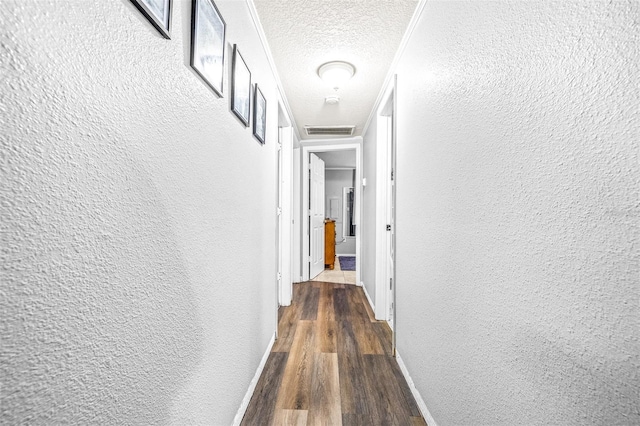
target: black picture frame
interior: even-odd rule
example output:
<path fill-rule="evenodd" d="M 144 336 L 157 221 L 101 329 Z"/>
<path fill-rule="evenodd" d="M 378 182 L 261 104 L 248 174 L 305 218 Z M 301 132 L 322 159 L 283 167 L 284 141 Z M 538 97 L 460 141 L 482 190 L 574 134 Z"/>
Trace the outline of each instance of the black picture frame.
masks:
<path fill-rule="evenodd" d="M 238 117 L 245 127 L 249 126 L 251 103 L 251 73 L 236 44 L 234 44 L 233 49 L 231 88 L 231 111 Z"/>
<path fill-rule="evenodd" d="M 253 135 L 258 139 L 261 144 L 265 144 L 266 134 L 266 114 L 267 102 L 257 83 L 256 82 L 254 92 L 253 122 Z"/>
<path fill-rule="evenodd" d="M 171 38 L 170 33 L 171 22 L 172 0 L 130 0 L 133 4 L 149 21 L 160 33 L 164 38 L 169 39 Z"/>
<path fill-rule="evenodd" d="M 225 64 L 225 48 L 226 24 L 213 0 L 192 0 L 191 41 L 191 52 L 190 65 L 202 79 L 219 97 L 223 97 L 223 91 Z"/>

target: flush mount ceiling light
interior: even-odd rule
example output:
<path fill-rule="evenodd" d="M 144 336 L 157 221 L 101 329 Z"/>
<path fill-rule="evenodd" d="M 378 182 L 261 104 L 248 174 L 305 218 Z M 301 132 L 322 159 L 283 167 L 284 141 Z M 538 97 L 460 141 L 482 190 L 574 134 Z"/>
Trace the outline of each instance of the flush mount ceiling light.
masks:
<path fill-rule="evenodd" d="M 338 96 L 327 96 L 325 99 L 325 103 L 329 105 L 335 105 L 339 103 L 340 99 L 340 97 Z"/>
<path fill-rule="evenodd" d="M 320 66 L 317 72 L 321 79 L 327 83 L 331 87 L 337 90 L 345 83 L 355 75 L 355 68 L 351 63 L 340 61 L 331 61 Z"/>

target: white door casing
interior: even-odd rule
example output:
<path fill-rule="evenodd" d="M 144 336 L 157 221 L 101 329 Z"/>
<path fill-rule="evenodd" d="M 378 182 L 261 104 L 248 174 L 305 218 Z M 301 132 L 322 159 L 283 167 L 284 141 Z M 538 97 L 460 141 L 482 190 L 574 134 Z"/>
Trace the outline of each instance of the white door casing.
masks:
<path fill-rule="evenodd" d="M 377 173 L 376 212 L 376 282 L 375 315 L 377 320 L 387 320 L 394 331 L 393 337 L 395 349 L 396 310 L 395 301 L 395 268 L 396 264 L 395 247 L 395 196 L 397 172 L 395 166 L 395 151 L 396 137 L 395 133 L 396 105 L 396 79 L 395 77 L 386 92 L 377 114 L 377 158 L 376 163 Z"/>
<path fill-rule="evenodd" d="M 389 119 L 387 129 L 388 133 L 387 154 L 388 165 L 387 170 L 386 190 L 387 194 L 386 222 L 388 226 L 386 234 L 387 270 L 386 282 L 390 283 L 387 295 L 387 299 L 388 321 L 391 328 L 395 330 L 395 311 L 394 313 L 395 297 L 395 229 L 396 231 L 395 221 L 395 139 L 393 134 L 394 130 L 394 120 L 392 111 L 392 115 Z"/>
<path fill-rule="evenodd" d="M 292 171 L 293 129 L 282 101 L 278 101 L 278 138 L 276 148 L 276 171 L 277 175 L 276 191 L 277 202 L 276 209 L 276 252 L 277 258 L 276 281 L 276 307 L 280 305 L 287 306 L 291 304 L 292 292 L 292 278 L 291 274 L 293 245 L 292 240 L 292 228 L 290 224 L 292 219 Z"/>
<path fill-rule="evenodd" d="M 356 225 L 356 258 L 360 260 L 362 242 L 361 244 L 362 233 L 360 227 L 362 216 L 361 202 L 363 194 L 362 175 L 362 138 L 360 136 L 341 140 L 337 142 L 334 140 L 323 140 L 301 141 L 301 149 L 302 151 L 300 172 L 302 178 L 300 181 L 302 185 L 301 192 L 301 196 L 303 212 L 303 217 L 300 234 L 301 240 L 300 248 L 302 253 L 302 281 L 310 279 L 309 267 L 310 241 L 310 226 L 308 213 L 309 207 L 310 190 L 309 185 L 310 177 L 310 154 L 314 152 L 322 152 L 345 151 L 353 150 L 356 154 L 356 175 L 354 215 L 354 225 Z M 356 284 L 362 287 L 361 276 L 361 269 L 358 262 L 356 265 Z"/>
<path fill-rule="evenodd" d="M 283 293 L 282 269 L 283 259 L 283 244 L 282 221 L 282 199 L 283 195 L 282 190 L 283 165 L 282 134 L 282 129 L 279 129 L 279 139 L 277 145 L 277 205 L 276 210 L 277 222 L 277 229 L 276 233 L 277 243 L 277 248 L 276 252 L 277 258 L 277 276 L 276 276 L 278 292 L 278 301 L 279 305 L 282 305 Z"/>
<path fill-rule="evenodd" d="M 302 259 L 303 255 L 302 244 L 303 223 L 308 223 L 307 215 L 302 213 L 307 209 L 302 201 L 302 183 L 301 156 L 302 149 L 299 147 L 293 149 L 292 156 L 292 197 L 291 201 L 292 221 L 291 227 L 292 239 L 292 274 L 291 272 L 292 282 L 303 282 L 303 263 L 308 266 L 308 262 L 303 262 Z"/>
<path fill-rule="evenodd" d="M 309 213 L 311 229 L 310 236 L 310 279 L 314 278 L 324 270 L 325 261 L 324 240 L 325 198 L 325 168 L 324 161 L 315 154 L 310 153 L 310 189 L 309 193 L 310 209 Z"/>
<path fill-rule="evenodd" d="M 280 253 L 278 276 L 281 282 L 279 286 L 279 304 L 283 306 L 290 306 L 292 295 L 292 255 L 293 251 L 292 230 L 292 221 L 293 217 L 292 206 L 292 164 L 293 160 L 292 155 L 292 127 L 283 127 L 279 129 L 279 137 L 281 142 L 278 154 L 279 160 L 278 174 L 279 178 L 278 187 L 279 192 L 278 205 L 279 221 L 278 221 Z"/>

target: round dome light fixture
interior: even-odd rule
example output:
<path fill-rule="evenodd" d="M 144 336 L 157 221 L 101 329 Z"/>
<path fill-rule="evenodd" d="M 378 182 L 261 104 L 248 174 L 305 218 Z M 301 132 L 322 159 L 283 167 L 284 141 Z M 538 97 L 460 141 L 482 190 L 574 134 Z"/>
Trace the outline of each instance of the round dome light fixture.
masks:
<path fill-rule="evenodd" d="M 335 105 L 339 103 L 340 101 L 340 97 L 338 96 L 327 96 L 325 99 L 325 103 L 329 105 Z"/>
<path fill-rule="evenodd" d="M 327 83 L 331 87 L 337 90 L 345 83 L 352 78 L 356 71 L 354 66 L 348 62 L 340 61 L 332 61 L 324 64 L 319 67 L 317 72 L 320 78 Z"/>

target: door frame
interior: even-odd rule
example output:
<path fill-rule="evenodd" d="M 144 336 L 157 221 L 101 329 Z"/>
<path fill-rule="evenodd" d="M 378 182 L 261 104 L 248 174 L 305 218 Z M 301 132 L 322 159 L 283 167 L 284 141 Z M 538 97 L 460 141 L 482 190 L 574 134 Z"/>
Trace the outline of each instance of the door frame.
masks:
<path fill-rule="evenodd" d="M 309 246 L 310 241 L 309 228 L 309 212 L 310 208 L 309 203 L 309 157 L 310 153 L 355 150 L 356 160 L 356 185 L 354 189 L 356 191 L 355 210 L 354 218 L 356 227 L 356 285 L 362 286 L 361 277 L 361 269 L 360 265 L 362 260 L 361 254 L 362 234 L 361 223 L 362 225 L 362 213 L 361 209 L 363 192 L 362 179 L 362 137 L 356 137 L 354 138 L 342 139 L 338 140 L 332 139 L 325 140 L 301 141 L 302 149 L 301 173 L 302 191 L 301 207 L 302 243 L 300 248 L 302 255 L 302 280 L 307 281 L 310 279 L 309 274 L 309 257 L 310 253 Z"/>
<path fill-rule="evenodd" d="M 394 171 L 394 186 L 397 182 L 397 167 L 391 163 L 395 157 L 395 153 L 391 153 L 391 149 L 397 149 L 397 76 L 394 76 L 382 99 L 376 115 L 377 129 L 376 164 L 377 173 L 376 198 L 376 257 L 375 316 L 377 320 L 389 321 L 390 317 L 390 311 L 393 319 L 393 345 L 395 353 L 395 341 L 397 325 L 396 306 L 395 302 L 397 284 L 396 279 L 397 261 L 394 250 L 393 262 L 394 266 L 391 278 L 389 272 L 389 251 L 387 226 L 390 222 L 386 212 L 392 211 L 396 218 L 395 201 L 388 192 L 392 167 Z M 389 291 L 389 279 L 393 280 L 392 290 Z M 393 204 L 394 209 L 390 209 L 389 201 Z"/>
<path fill-rule="evenodd" d="M 279 99 L 278 104 L 278 140 L 276 144 L 276 210 L 275 214 L 276 226 L 276 334 L 277 337 L 277 326 L 278 306 L 290 306 L 292 297 L 292 251 L 293 251 L 291 222 L 292 218 L 292 178 L 293 156 L 293 128 L 285 108 Z"/>
<path fill-rule="evenodd" d="M 292 282 L 302 282 L 302 254 L 300 249 L 302 239 L 301 232 L 302 212 L 303 208 L 301 198 L 301 146 L 294 146 L 292 160 L 292 222 L 291 226 L 292 234 Z"/>

